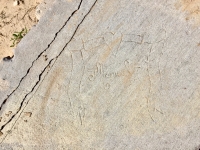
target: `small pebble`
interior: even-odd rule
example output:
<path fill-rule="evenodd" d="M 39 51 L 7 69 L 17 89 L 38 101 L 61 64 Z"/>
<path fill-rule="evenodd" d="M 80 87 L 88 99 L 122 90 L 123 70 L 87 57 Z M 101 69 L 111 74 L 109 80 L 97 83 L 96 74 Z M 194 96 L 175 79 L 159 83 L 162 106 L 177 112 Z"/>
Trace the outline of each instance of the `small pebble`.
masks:
<path fill-rule="evenodd" d="M 15 0 L 13 4 L 13 6 L 15 6 L 19 5 L 19 1 L 17 0 Z"/>
<path fill-rule="evenodd" d="M 15 56 L 13 55 L 12 57 L 8 56 L 3 58 L 3 61 L 12 61 L 12 58 Z"/>

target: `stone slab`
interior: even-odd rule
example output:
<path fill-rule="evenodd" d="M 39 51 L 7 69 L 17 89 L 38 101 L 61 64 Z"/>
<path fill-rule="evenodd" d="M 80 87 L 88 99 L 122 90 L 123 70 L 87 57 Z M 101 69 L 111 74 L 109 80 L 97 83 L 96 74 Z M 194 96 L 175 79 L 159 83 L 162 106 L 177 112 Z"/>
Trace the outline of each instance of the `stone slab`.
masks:
<path fill-rule="evenodd" d="M 20 43 L 15 51 L 15 55 L 13 59 L 0 64 L 0 99 L 1 105 L 0 110 L 1 118 L 0 127 L 1 131 L 0 142 L 1 149 L 61 150 L 62 149 L 90 149 L 149 150 L 171 149 L 176 150 L 185 149 L 190 150 L 199 149 L 200 143 L 200 68 L 199 62 L 200 54 L 199 47 L 200 31 L 196 20 L 186 19 L 188 14 L 177 8 L 177 1 L 173 0 L 164 1 L 160 0 L 137 0 L 133 1 L 123 0 L 92 0 L 88 1 L 80 0 L 55 0 L 53 4 L 41 18 L 38 25 L 30 31 Z"/>

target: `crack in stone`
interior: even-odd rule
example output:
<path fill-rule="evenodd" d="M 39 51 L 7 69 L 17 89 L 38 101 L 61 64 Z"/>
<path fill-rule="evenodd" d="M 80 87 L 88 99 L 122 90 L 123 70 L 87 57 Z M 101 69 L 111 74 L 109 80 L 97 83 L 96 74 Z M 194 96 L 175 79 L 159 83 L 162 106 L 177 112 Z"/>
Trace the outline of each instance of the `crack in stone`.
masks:
<path fill-rule="evenodd" d="M 45 51 L 46 53 L 46 50 L 48 50 L 53 42 L 54 42 L 58 34 L 59 33 L 60 33 L 62 29 L 66 26 L 69 21 L 78 10 L 79 10 L 83 0 L 81 0 L 79 4 L 77 9 L 75 11 L 74 10 L 70 16 L 61 28 L 60 28 L 58 32 L 56 32 L 54 37 L 52 41 L 48 44 L 47 48 L 41 52 L 38 56 L 32 63 L 32 64 L 27 71 L 27 73 L 23 76 L 19 82 L 19 83 L 15 89 L 8 95 L 7 96 L 6 100 L 5 98 L 4 100 L 0 107 L 0 112 L 2 109 L 2 108 L 5 104 L 10 96 L 18 89 L 21 84 L 21 83 L 24 79 L 29 73 L 30 69 L 32 68 L 34 64 L 40 57 Z"/>
<path fill-rule="evenodd" d="M 17 112 L 7 121 L 9 122 L 7 122 L 1 127 L 0 131 L 4 129 L 4 128 L 8 123 L 12 121 L 12 120 L 20 111 L 26 98 L 27 98 L 27 96 L 33 92 L 36 86 L 37 86 L 41 79 L 41 77 L 45 71 L 50 65 L 53 60 L 52 58 L 51 61 L 49 63 L 43 70 L 40 74 L 39 77 L 39 79 L 33 87 L 31 91 L 25 95 L 25 96 L 21 102 L 20 106 L 17 110 Z"/>
<path fill-rule="evenodd" d="M 38 86 L 34 93 L 27 101 L 25 105 L 20 113 L 18 117 L 13 124 L 10 130 L 11 132 L 13 128 L 17 122 L 24 110 L 28 104 L 31 98 L 32 100 L 33 96 L 34 94 L 35 96 L 35 94 L 39 88 L 42 82 L 43 82 L 47 75 L 49 71 L 51 71 L 52 68 L 46 67 L 48 68 L 49 68 L 49 69 L 44 77 L 41 82 L 39 86 L 38 84 Z M 1 145 L 3 142 L 6 138 L 8 134 L 6 134 L 6 135 L 2 140 L 0 143 Z M 51 64 L 47 65 L 47 66 L 51 66 L 49 65 Z M 40 94 L 40 96 L 41 96 L 41 95 Z M 24 99 L 24 101 L 25 101 L 25 100 Z"/>
<path fill-rule="evenodd" d="M 43 74 L 46 70 L 51 64 L 53 60 L 55 60 L 51 67 L 52 68 L 57 60 L 59 56 L 60 56 L 67 46 L 72 40 L 76 33 L 79 27 L 83 22 L 87 16 L 91 11 L 97 2 L 97 0 L 95 0 L 95 1 L 92 6 L 83 18 L 76 28 L 71 38 L 70 39 L 65 45 L 58 55 L 50 60 L 48 64 L 39 75 L 39 79 L 35 84 L 30 92 L 26 94 L 22 101 L 21 102 L 20 106 L 16 113 L 0 128 L 0 132 L 1 131 L 5 128 L 5 126 L 11 122 L 14 118 L 21 110 L 25 100 L 29 94 L 31 94 L 34 90 L 35 88 L 39 83 Z M 77 10 L 72 13 L 73 15 Z M 80 5 L 79 4 L 79 8 L 77 9 L 80 9 Z M 83 0 L 81 0 L 81 3 L 80 4 L 81 4 Z M 1 144 L 3 142 L 2 140 Z"/>

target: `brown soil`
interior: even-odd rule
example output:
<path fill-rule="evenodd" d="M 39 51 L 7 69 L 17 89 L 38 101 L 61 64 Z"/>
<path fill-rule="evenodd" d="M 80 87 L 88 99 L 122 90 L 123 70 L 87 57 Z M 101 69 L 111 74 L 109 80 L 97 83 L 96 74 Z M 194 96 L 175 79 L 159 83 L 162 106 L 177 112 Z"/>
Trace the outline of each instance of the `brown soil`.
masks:
<path fill-rule="evenodd" d="M 181 9 L 182 11 L 186 12 L 186 18 L 184 19 L 189 20 L 190 20 L 194 21 L 195 25 L 199 25 L 200 23 L 200 0 L 179 0 L 175 5 L 175 6 L 177 9 Z"/>
<path fill-rule="evenodd" d="M 12 56 L 14 52 L 15 47 L 10 47 L 12 44 L 11 38 L 13 37 L 14 32 L 20 32 L 23 28 L 27 28 L 29 30 L 32 26 L 38 22 L 37 18 L 36 20 L 35 12 L 37 5 L 43 0 L 18 0 L 18 5 L 14 6 L 14 0 L 0 0 L 0 61 L 1 61 L 3 57 L 10 56 Z"/>

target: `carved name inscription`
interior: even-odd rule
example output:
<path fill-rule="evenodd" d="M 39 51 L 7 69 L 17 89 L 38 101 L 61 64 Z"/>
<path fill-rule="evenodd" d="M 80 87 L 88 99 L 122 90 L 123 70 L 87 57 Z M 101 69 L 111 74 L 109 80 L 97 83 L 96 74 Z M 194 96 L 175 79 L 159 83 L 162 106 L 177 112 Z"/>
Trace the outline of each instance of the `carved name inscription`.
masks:
<path fill-rule="evenodd" d="M 91 81 L 94 81 L 95 80 L 97 76 L 109 79 L 110 77 L 110 79 L 119 77 L 123 76 L 127 76 L 129 73 L 128 69 L 126 70 L 119 71 L 115 72 L 109 72 L 105 71 L 105 69 L 103 65 L 99 63 L 97 63 L 95 67 L 91 69 L 88 69 L 88 72 L 90 72 L 88 79 Z"/>

